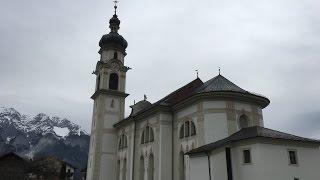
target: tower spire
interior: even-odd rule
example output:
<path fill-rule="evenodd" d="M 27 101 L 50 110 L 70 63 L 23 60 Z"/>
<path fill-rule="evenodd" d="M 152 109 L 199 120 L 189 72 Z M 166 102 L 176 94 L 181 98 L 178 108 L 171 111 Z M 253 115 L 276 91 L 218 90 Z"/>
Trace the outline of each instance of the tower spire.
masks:
<path fill-rule="evenodd" d="M 110 20 L 109 23 L 109 27 L 111 30 L 111 32 L 113 32 L 117 33 L 120 27 L 120 20 L 118 19 L 117 12 L 117 7 L 118 7 L 117 5 L 118 1 L 117 0 L 113 1 L 114 3 L 114 14 Z"/>
<path fill-rule="evenodd" d="M 114 2 L 114 13 L 116 16 L 117 12 L 117 5 L 118 1 L 116 0 L 112 2 Z"/>

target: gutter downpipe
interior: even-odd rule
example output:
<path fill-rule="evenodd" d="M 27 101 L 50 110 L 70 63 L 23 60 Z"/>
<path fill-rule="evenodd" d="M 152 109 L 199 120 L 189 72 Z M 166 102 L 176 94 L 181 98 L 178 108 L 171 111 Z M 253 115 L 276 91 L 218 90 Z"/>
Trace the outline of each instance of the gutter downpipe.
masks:
<path fill-rule="evenodd" d="M 226 147 L 225 149 L 226 157 L 227 170 L 227 174 L 228 180 L 233 180 L 232 164 L 231 152 L 231 148 L 230 147 Z"/>
<path fill-rule="evenodd" d="M 213 179 L 211 177 L 211 167 L 210 156 L 208 152 L 205 152 L 206 156 L 207 154 L 208 160 L 208 164 L 209 176 L 209 180 Z"/>

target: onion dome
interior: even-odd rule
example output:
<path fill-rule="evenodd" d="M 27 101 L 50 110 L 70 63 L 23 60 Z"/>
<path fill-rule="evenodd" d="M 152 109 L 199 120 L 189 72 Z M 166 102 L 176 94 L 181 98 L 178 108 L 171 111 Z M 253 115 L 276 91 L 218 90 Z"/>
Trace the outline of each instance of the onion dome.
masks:
<path fill-rule="evenodd" d="M 115 4 L 114 9 L 115 7 L 115 13 L 109 22 L 109 27 L 111 31 L 107 34 L 103 35 L 100 41 L 99 42 L 99 46 L 102 48 L 100 49 L 111 48 L 116 48 L 124 52 L 128 45 L 127 41 L 119 34 L 118 35 L 118 31 L 120 28 L 120 21 L 116 13 L 117 6 Z"/>

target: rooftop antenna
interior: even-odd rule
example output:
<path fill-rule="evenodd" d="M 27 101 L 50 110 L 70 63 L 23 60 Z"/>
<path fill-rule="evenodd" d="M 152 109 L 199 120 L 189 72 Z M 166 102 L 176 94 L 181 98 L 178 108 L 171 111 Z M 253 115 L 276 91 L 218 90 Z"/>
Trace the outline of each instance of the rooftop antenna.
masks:
<path fill-rule="evenodd" d="M 114 11 L 116 16 L 117 10 L 117 3 L 120 2 L 116 0 L 112 2 L 114 2 L 114 8 L 115 10 Z"/>
<path fill-rule="evenodd" d="M 221 68 L 219 66 L 219 76 L 221 73 Z"/>
<path fill-rule="evenodd" d="M 196 72 L 197 79 L 199 77 L 199 73 L 198 69 L 195 70 Z"/>
<path fill-rule="evenodd" d="M 144 99 L 146 102 L 147 98 L 146 94 L 144 94 L 144 95 Z"/>

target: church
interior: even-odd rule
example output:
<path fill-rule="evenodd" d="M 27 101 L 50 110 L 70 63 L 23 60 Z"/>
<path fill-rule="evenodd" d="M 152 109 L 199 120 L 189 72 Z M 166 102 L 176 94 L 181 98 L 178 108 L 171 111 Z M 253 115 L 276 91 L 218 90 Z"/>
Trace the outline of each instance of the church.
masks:
<path fill-rule="evenodd" d="M 146 98 L 130 106 L 131 114 L 125 118 L 125 99 L 128 95 L 125 90 L 126 78 L 126 72 L 131 69 L 125 65 L 126 50 L 128 43 L 119 33 L 120 23 L 115 6 L 115 12 L 109 22 L 110 32 L 102 36 L 99 45 L 100 58 L 93 73 L 96 75 L 96 86 L 95 91 L 91 98 L 94 99 L 90 146 L 87 169 L 87 180 L 258 180 L 320 180 L 320 149 L 319 151 L 320 141 L 301 137 L 269 129 L 264 127 L 263 109 L 269 105 L 270 101 L 267 97 L 242 89 L 220 74 L 205 82 L 198 78 L 192 80 L 187 84 L 157 101 L 151 104 Z"/>

